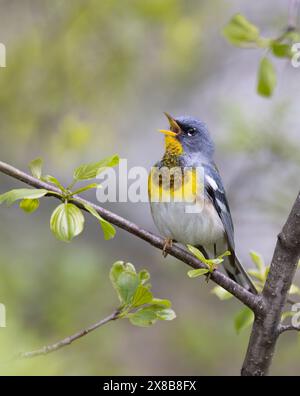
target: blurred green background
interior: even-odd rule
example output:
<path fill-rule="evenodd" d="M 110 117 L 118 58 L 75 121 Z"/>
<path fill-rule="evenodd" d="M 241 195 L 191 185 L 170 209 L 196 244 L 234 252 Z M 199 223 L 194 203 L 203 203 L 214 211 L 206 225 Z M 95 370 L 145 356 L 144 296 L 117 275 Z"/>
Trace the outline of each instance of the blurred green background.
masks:
<path fill-rule="evenodd" d="M 300 98 L 299 69 L 293 69 L 286 60 L 275 61 L 279 82 L 272 100 L 260 98 L 255 92 L 257 64 L 264 52 L 234 49 L 221 36 L 220 31 L 234 13 L 241 12 L 260 27 L 265 35 L 278 36 L 287 25 L 288 1 L 252 2 L 248 1 L 144 0 L 0 0 L 0 39 L 7 47 L 7 68 L 0 68 L 0 159 L 25 170 L 30 159 L 40 156 L 46 160 L 45 172 L 58 176 L 67 184 L 73 168 L 84 162 L 92 162 L 115 153 L 128 160 L 130 166 L 150 167 L 162 154 L 163 142 L 156 130 L 166 126 L 163 110 L 175 115 L 191 114 L 207 122 L 217 146 L 217 161 L 226 186 L 235 224 L 237 252 L 249 266 L 249 249 L 261 252 L 268 263 L 271 259 L 276 238 L 299 188 L 299 169 L 300 157 L 298 104 Z M 237 336 L 233 326 L 233 316 L 242 306 L 236 301 L 221 302 L 210 293 L 214 284 L 186 277 L 187 267 L 172 258 L 163 259 L 160 252 L 125 232 L 118 230 L 115 239 L 105 242 L 95 220 L 87 217 L 86 231 L 69 245 L 57 241 L 50 232 L 48 224 L 51 211 L 58 202 L 44 198 L 38 211 L 29 216 L 16 208 L 0 207 L 0 300 L 7 308 L 7 328 L 0 328 L 1 374 L 42 375 L 195 375 L 238 374 L 246 349 L 250 329 Z M 48 356 L 25 361 L 12 362 L 11 357 L 18 352 L 34 349 L 56 341 L 106 316 L 118 303 L 108 279 L 111 264 L 118 259 L 132 262 L 139 269 L 146 267 L 151 272 L 154 295 L 171 299 L 178 318 L 172 322 L 160 322 L 150 328 L 136 328 L 126 321 L 111 323 L 68 347 Z M 280 338 L 272 370 L 273 374 L 299 374 L 300 341 L 295 334 L 286 334 Z M 148 229 L 155 231 L 148 204 L 118 203 L 104 206 Z M 0 193 L 24 185 L 0 174 Z M 89 199 L 96 201 L 95 192 L 85 194 Z"/>

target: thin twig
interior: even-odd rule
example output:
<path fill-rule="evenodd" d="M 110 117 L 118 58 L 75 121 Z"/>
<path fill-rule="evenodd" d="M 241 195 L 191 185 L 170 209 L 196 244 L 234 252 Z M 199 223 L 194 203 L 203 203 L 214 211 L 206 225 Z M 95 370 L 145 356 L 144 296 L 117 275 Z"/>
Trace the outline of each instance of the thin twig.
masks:
<path fill-rule="evenodd" d="M 279 325 L 278 330 L 278 335 L 279 335 L 287 331 L 300 331 L 300 325 L 299 327 L 291 325 Z"/>
<path fill-rule="evenodd" d="M 91 206 L 96 210 L 98 214 L 111 223 L 149 243 L 156 248 L 163 250 L 165 243 L 164 239 L 140 227 L 134 223 L 120 216 L 78 196 L 74 196 L 73 204 L 86 211 L 85 205 Z M 256 313 L 262 313 L 264 310 L 264 305 L 261 296 L 253 294 L 235 282 L 218 270 L 215 270 L 211 275 L 210 279 L 226 290 Z M 33 187 L 46 189 L 51 192 L 57 193 L 61 192 L 58 188 L 42 181 L 4 162 L 0 161 L 0 172 L 19 180 Z M 175 257 L 186 264 L 195 269 L 207 267 L 203 263 L 185 249 L 173 243 L 173 246 L 167 248 L 168 254 Z M 59 198 L 51 193 L 48 195 L 57 198 Z"/>
<path fill-rule="evenodd" d="M 39 349 L 33 351 L 27 352 L 23 352 L 18 355 L 17 358 L 22 359 L 26 359 L 48 354 L 69 345 L 78 339 L 86 335 L 104 325 L 111 321 L 116 320 L 118 317 L 119 312 L 117 311 L 87 328 L 81 330 L 76 333 L 61 340 L 53 344 L 45 346 Z"/>

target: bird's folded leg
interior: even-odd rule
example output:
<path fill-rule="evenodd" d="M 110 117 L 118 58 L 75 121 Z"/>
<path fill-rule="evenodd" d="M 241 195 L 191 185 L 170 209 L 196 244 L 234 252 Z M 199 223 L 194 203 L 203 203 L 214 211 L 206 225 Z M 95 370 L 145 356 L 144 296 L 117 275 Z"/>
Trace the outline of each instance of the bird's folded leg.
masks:
<path fill-rule="evenodd" d="M 167 251 L 170 247 L 171 249 L 173 245 L 173 240 L 170 238 L 166 238 L 164 242 L 163 249 L 162 248 L 162 253 L 164 258 L 167 257 L 168 253 Z"/>

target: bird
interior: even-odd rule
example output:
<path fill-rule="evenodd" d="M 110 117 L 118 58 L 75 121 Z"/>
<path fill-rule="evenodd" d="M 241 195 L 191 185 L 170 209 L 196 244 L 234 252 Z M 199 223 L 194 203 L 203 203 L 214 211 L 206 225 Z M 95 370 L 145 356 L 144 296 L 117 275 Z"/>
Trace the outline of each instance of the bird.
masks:
<path fill-rule="evenodd" d="M 159 129 L 165 136 L 165 149 L 162 159 L 151 168 L 148 179 L 148 190 L 151 212 L 155 225 L 164 239 L 163 255 L 166 256 L 169 248 L 175 243 L 186 245 L 191 245 L 199 249 L 207 259 L 213 258 L 227 250 L 232 253 L 224 259 L 223 266 L 229 277 L 252 293 L 257 294 L 257 290 L 250 277 L 235 253 L 234 228 L 228 201 L 220 174 L 214 160 L 215 145 L 205 123 L 195 118 L 188 116 L 173 117 L 168 113 L 164 113 L 169 121 L 169 129 Z"/>

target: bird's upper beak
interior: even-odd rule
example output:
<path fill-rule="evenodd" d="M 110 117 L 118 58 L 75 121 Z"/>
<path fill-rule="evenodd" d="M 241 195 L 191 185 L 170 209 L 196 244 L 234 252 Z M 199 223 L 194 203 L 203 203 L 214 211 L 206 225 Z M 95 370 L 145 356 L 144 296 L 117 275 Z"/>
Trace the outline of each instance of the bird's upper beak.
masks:
<path fill-rule="evenodd" d="M 181 132 L 181 128 L 180 127 L 174 118 L 169 114 L 165 112 L 164 113 L 168 119 L 170 127 L 170 130 L 166 130 L 162 129 L 158 131 L 166 135 L 175 137 L 176 136 Z"/>

